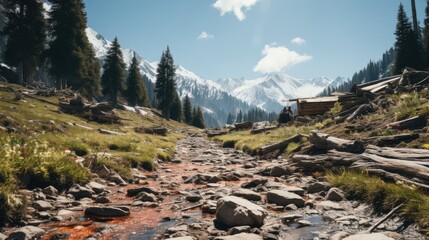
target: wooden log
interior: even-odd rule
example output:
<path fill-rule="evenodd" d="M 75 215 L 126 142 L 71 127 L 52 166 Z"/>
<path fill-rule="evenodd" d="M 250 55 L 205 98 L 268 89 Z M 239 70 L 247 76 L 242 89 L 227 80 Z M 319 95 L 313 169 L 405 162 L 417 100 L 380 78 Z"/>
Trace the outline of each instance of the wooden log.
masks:
<path fill-rule="evenodd" d="M 225 135 L 229 132 L 225 130 L 216 130 L 214 131 L 208 131 L 207 134 L 208 137 L 213 137 L 223 135 Z"/>
<path fill-rule="evenodd" d="M 41 102 L 47 103 L 55 106 L 59 106 L 59 104 L 46 99 L 36 97 L 32 95 L 26 93 L 22 93 L 22 95 L 33 99 L 37 100 Z"/>
<path fill-rule="evenodd" d="M 370 105 L 368 104 L 364 104 L 360 106 L 348 117 L 347 117 L 345 121 L 348 122 L 353 120 L 356 119 L 356 118 L 366 114 L 370 111 Z"/>
<path fill-rule="evenodd" d="M 249 132 L 252 134 L 257 134 L 272 130 L 279 128 L 276 126 L 270 126 L 272 127 L 268 127 L 253 129 Z"/>
<path fill-rule="evenodd" d="M 340 116 L 344 116 L 352 114 L 357 108 L 358 110 L 359 106 L 355 106 L 350 108 L 349 108 L 339 113 L 334 115 L 334 117 Z"/>
<path fill-rule="evenodd" d="M 402 208 L 404 204 L 402 203 L 400 204 L 389 212 L 386 216 L 381 219 L 367 230 L 370 234 L 373 231 L 381 224 L 391 217 L 398 211 L 399 211 L 401 207 Z"/>
<path fill-rule="evenodd" d="M 105 129 L 98 129 L 98 132 L 103 134 L 118 135 L 126 135 L 126 134 L 114 131 L 107 130 Z"/>
<path fill-rule="evenodd" d="M 235 128 L 235 130 L 241 130 L 248 129 L 252 128 L 253 124 L 252 122 L 241 122 L 243 123 L 238 123 L 234 124 Z"/>
<path fill-rule="evenodd" d="M 427 122 L 426 118 L 420 116 L 417 116 L 403 120 L 387 124 L 387 127 L 400 130 L 411 129 L 420 129 L 426 126 Z"/>
<path fill-rule="evenodd" d="M 393 182 L 395 183 L 399 181 L 403 182 L 410 185 L 413 185 L 425 191 L 429 191 L 429 185 L 427 184 L 421 183 L 421 181 L 413 180 L 410 179 L 400 175 L 399 174 L 391 173 L 381 169 L 376 169 L 360 168 L 360 170 L 364 170 L 364 171 L 368 172 L 368 174 L 379 177 L 385 181 L 389 182 Z"/>
<path fill-rule="evenodd" d="M 283 141 L 272 144 L 267 145 L 262 147 L 258 150 L 258 154 L 260 155 L 264 155 L 271 152 L 278 150 L 282 150 L 286 148 L 291 142 L 298 142 L 300 141 L 302 137 L 300 134 L 297 134 Z"/>
<path fill-rule="evenodd" d="M 377 144 L 379 146 L 383 146 L 389 144 L 398 144 L 401 142 L 408 142 L 413 140 L 419 138 L 419 134 L 415 133 L 411 133 L 407 134 L 403 134 L 388 136 L 370 137 L 363 140 L 365 142 L 373 142 Z"/>
<path fill-rule="evenodd" d="M 69 123 L 70 125 L 82 128 L 86 130 L 92 130 L 90 131 L 95 130 L 93 128 L 85 126 L 80 124 L 74 123 Z"/>
<path fill-rule="evenodd" d="M 360 153 L 364 152 L 364 145 L 361 141 L 355 140 L 349 140 L 333 137 L 327 134 L 319 133 L 318 131 L 314 130 L 312 130 L 310 135 L 309 140 L 316 148 L 327 150 L 335 149 L 335 150 L 343 152 Z"/>

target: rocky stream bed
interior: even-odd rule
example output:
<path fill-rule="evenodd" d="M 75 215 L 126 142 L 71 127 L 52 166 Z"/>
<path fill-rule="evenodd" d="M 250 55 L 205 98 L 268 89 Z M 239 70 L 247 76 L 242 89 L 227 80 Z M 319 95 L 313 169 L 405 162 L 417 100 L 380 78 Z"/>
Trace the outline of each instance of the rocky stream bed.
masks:
<path fill-rule="evenodd" d="M 134 171 L 134 179 L 133 183 L 125 182 L 115 173 L 105 173 L 109 177 L 97 178 L 85 186 L 75 186 L 67 192 L 59 193 L 54 187 L 20 191 L 27 196 L 29 203 L 26 226 L 21 228 L 9 229 L 0 235 L 0 239 L 31 239 L 40 235 L 42 239 L 172 239 L 181 240 L 204 239 L 243 239 L 247 240 L 258 239 L 344 239 L 348 240 L 359 239 L 426 239 L 417 230 L 414 225 L 406 226 L 400 218 L 395 217 L 384 222 L 372 233 L 365 232 L 384 216 L 373 215 L 373 210 L 368 205 L 355 201 L 346 200 L 342 191 L 332 187 L 324 181 L 323 177 L 305 176 L 288 164 L 287 160 L 281 156 L 276 159 L 267 159 L 250 156 L 240 151 L 220 147 L 218 143 L 208 141 L 203 136 L 195 135 L 179 141 L 177 147 L 175 158 L 167 162 L 159 162 L 157 171 L 153 172 Z"/>

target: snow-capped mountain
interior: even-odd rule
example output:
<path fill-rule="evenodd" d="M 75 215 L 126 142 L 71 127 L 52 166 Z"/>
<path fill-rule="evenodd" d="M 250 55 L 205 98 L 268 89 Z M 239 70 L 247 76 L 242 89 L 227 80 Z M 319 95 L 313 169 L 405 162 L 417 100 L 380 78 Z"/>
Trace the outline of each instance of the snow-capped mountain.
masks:
<path fill-rule="evenodd" d="M 231 96 L 227 91 L 223 90 L 220 85 L 212 81 L 203 78 L 179 65 L 180 66 L 176 66 L 176 82 L 179 95 L 183 98 L 187 95 L 190 97 L 192 104 L 200 106 L 203 111 L 204 116 L 207 126 L 211 127 L 224 125 L 227 117 L 229 113 L 239 110 L 246 111 L 257 106 L 255 106 Z M 106 56 L 111 43 L 91 28 L 87 28 L 86 31 L 89 41 L 93 45 L 97 58 L 103 60 Z M 148 84 L 154 84 L 156 79 L 156 70 L 158 62 L 157 61 L 151 62 L 143 58 L 136 53 L 136 56 L 140 63 L 139 66 L 142 74 L 150 80 Z M 134 51 L 130 49 L 122 49 L 124 62 L 129 66 L 134 55 Z M 153 89 L 153 86 L 148 86 L 148 89 Z"/>
<path fill-rule="evenodd" d="M 334 81 L 325 77 L 319 77 L 309 80 L 296 78 L 283 73 L 270 73 L 256 79 L 251 80 L 237 79 L 219 79 L 215 81 L 221 86 L 227 88 L 232 95 L 250 104 L 257 105 L 258 107 L 270 112 L 273 111 L 277 111 L 287 104 L 287 100 L 290 99 L 304 97 L 312 97 L 322 91 L 325 87 L 338 82 L 342 79 L 338 78 Z"/>

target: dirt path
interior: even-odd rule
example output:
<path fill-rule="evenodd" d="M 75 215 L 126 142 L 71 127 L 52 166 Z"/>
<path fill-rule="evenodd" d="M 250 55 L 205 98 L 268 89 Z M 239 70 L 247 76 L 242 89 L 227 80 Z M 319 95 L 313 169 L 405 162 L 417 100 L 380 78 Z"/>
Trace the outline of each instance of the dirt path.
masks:
<path fill-rule="evenodd" d="M 259 235 L 264 239 L 327 239 L 331 236 L 340 232 L 354 233 L 366 229 L 378 220 L 370 217 L 371 209 L 366 205 L 345 200 L 340 190 L 332 189 L 326 184 L 311 176 L 303 176 L 282 157 L 273 160 L 259 159 L 233 149 L 221 148 L 218 143 L 208 141 L 202 136 L 192 136 L 178 141 L 175 158 L 168 162 L 159 162 L 157 171 L 152 173 L 139 173 L 139 183 L 122 187 L 109 187 L 109 205 L 128 205 L 131 211 L 130 217 L 103 222 L 95 221 L 87 226 L 78 225 L 58 228 L 50 234 L 67 232 L 72 235 L 69 239 L 82 239 L 83 233 L 95 239 L 160 239 L 189 236 L 193 239 L 210 239 L 239 232 L 247 232 Z M 230 194 L 249 199 L 255 204 L 260 206 L 268 212 L 262 227 L 256 228 L 239 228 L 230 230 L 214 224 L 217 200 Z M 267 202 L 267 194 L 273 190 L 293 192 L 306 203 L 302 206 L 290 204 L 280 206 Z M 400 219 L 393 219 L 381 225 L 379 231 L 393 230 L 401 225 Z M 155 194 L 151 196 L 145 193 L 132 197 L 126 195 L 128 189 L 140 188 L 145 187 Z M 423 239 L 412 229 L 406 232 L 406 239 Z"/>

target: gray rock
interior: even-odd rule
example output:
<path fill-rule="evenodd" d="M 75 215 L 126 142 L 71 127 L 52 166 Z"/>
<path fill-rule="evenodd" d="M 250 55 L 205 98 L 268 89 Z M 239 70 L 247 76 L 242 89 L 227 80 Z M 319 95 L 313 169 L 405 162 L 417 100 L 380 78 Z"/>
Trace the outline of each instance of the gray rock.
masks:
<path fill-rule="evenodd" d="M 190 202 L 197 202 L 201 200 L 203 198 L 199 195 L 197 195 L 193 194 L 193 195 L 186 196 L 186 200 Z"/>
<path fill-rule="evenodd" d="M 361 239 L 370 240 L 396 240 L 393 238 L 389 237 L 382 233 L 373 233 L 369 234 L 359 234 L 353 235 L 342 239 L 345 240 L 363 240 Z"/>
<path fill-rule="evenodd" d="M 96 182 L 94 181 L 90 181 L 86 186 L 97 194 L 103 193 L 107 188 L 108 187 L 104 185 Z"/>
<path fill-rule="evenodd" d="M 42 229 L 34 226 L 24 226 L 26 227 L 22 227 L 14 231 L 8 236 L 7 240 L 30 240 L 35 239 L 41 236 L 45 233 L 45 230 Z"/>
<path fill-rule="evenodd" d="M 49 196 L 54 196 L 58 195 L 58 191 L 55 187 L 51 186 L 49 186 L 45 188 L 41 191 L 45 194 Z"/>
<path fill-rule="evenodd" d="M 130 215 L 130 211 L 128 207 L 119 206 L 117 207 L 90 207 L 85 209 L 85 215 L 99 217 L 121 217 Z"/>
<path fill-rule="evenodd" d="M 155 195 L 159 195 L 159 193 L 155 188 L 149 187 L 140 187 L 138 188 L 131 188 L 127 190 L 127 196 L 135 196 L 141 192 L 143 192 L 150 193 Z"/>
<path fill-rule="evenodd" d="M 240 189 L 238 190 L 233 192 L 233 195 L 239 197 L 252 201 L 260 201 L 261 199 L 261 195 L 251 190 L 245 189 Z"/>
<path fill-rule="evenodd" d="M 344 238 L 349 236 L 351 234 L 349 233 L 344 231 L 340 231 L 329 237 L 329 240 L 339 240 L 344 239 Z"/>
<path fill-rule="evenodd" d="M 188 226 L 186 225 L 181 225 L 179 226 L 171 227 L 167 229 L 166 233 L 169 234 L 173 234 L 179 232 L 187 232 L 188 230 Z"/>
<path fill-rule="evenodd" d="M 0 234 L 0 240 L 6 240 L 7 236 L 1 233 Z"/>
<path fill-rule="evenodd" d="M 328 192 L 326 196 L 326 200 L 333 201 L 340 201 L 344 200 L 344 194 L 342 190 L 337 188 L 331 188 Z"/>
<path fill-rule="evenodd" d="M 85 187 L 78 185 L 76 185 L 69 189 L 68 193 L 72 195 L 75 199 L 79 200 L 83 198 L 91 198 L 94 193 L 95 192 Z"/>
<path fill-rule="evenodd" d="M 268 214 L 266 210 L 259 206 L 245 199 L 233 196 L 228 196 L 220 199 L 217 202 L 216 220 L 220 223 L 229 227 L 242 226 L 261 227 L 265 218 Z"/>
<path fill-rule="evenodd" d="M 286 168 L 286 167 L 279 165 L 278 166 L 274 166 L 271 170 L 270 172 L 270 176 L 277 177 L 279 177 L 287 175 L 291 175 L 292 173 L 287 169 Z"/>
<path fill-rule="evenodd" d="M 49 202 L 41 200 L 39 200 L 34 202 L 33 201 L 32 207 L 33 205 L 33 208 L 39 211 L 44 211 L 52 209 L 53 207 Z"/>
<path fill-rule="evenodd" d="M 228 232 L 229 235 L 234 235 L 242 233 L 249 233 L 251 231 L 251 227 L 249 226 L 239 226 L 231 228 Z"/>
<path fill-rule="evenodd" d="M 328 191 L 330 187 L 330 185 L 328 183 L 324 182 L 316 182 L 311 184 L 310 184 L 307 189 L 307 192 L 311 194 L 312 193 L 316 193 L 324 191 Z"/>
<path fill-rule="evenodd" d="M 283 223 L 290 223 L 295 221 L 295 220 L 303 218 L 303 215 L 295 214 L 291 214 L 282 216 L 281 217 Z"/>
<path fill-rule="evenodd" d="M 113 172 L 109 174 L 107 178 L 108 180 L 113 182 L 121 186 L 126 186 L 127 184 L 127 182 L 118 174 Z"/>
<path fill-rule="evenodd" d="M 36 214 L 38 219 L 44 219 L 42 220 L 50 219 L 52 217 L 51 214 L 47 213 L 49 212 L 41 211 L 43 212 L 39 212 Z"/>
<path fill-rule="evenodd" d="M 281 189 L 289 192 L 294 193 L 298 195 L 303 196 L 305 192 L 304 189 L 300 188 L 301 187 L 291 186 L 286 186 Z"/>
<path fill-rule="evenodd" d="M 262 240 L 263 238 L 259 235 L 254 234 L 250 233 L 239 233 L 241 234 L 231 235 L 232 236 L 218 237 L 214 239 L 216 240 Z"/>
<path fill-rule="evenodd" d="M 140 192 L 140 193 L 136 195 L 135 199 L 138 200 L 145 202 L 155 202 L 157 201 L 157 197 L 153 194 L 144 192 Z"/>
<path fill-rule="evenodd" d="M 95 203 L 99 203 L 103 204 L 111 202 L 109 201 L 111 200 L 107 197 L 103 196 L 100 196 L 95 199 Z"/>
<path fill-rule="evenodd" d="M 312 225 L 310 221 L 302 219 L 303 220 L 299 220 L 297 221 L 299 229 L 301 227 L 305 227 L 310 226 Z"/>
<path fill-rule="evenodd" d="M 330 201 L 324 201 L 317 203 L 316 207 L 317 209 L 330 210 L 341 210 L 345 209 L 338 204 L 338 203 Z"/>
<path fill-rule="evenodd" d="M 267 193 L 267 202 L 269 203 L 273 203 L 280 206 L 286 206 L 290 204 L 294 204 L 298 207 L 304 207 L 305 202 L 304 202 L 303 198 L 296 194 L 285 191 L 279 190 L 273 190 Z"/>
<path fill-rule="evenodd" d="M 250 188 L 257 187 L 259 185 L 264 185 L 269 181 L 266 179 L 255 179 L 249 182 L 246 182 L 241 185 L 242 188 Z"/>
<path fill-rule="evenodd" d="M 168 238 L 168 240 L 195 240 L 195 238 L 190 236 L 183 236 L 185 237 L 180 237 Z"/>
<path fill-rule="evenodd" d="M 290 211 L 294 211 L 298 209 L 298 207 L 294 204 L 289 204 L 283 209 Z"/>

